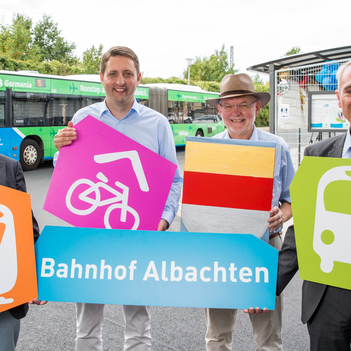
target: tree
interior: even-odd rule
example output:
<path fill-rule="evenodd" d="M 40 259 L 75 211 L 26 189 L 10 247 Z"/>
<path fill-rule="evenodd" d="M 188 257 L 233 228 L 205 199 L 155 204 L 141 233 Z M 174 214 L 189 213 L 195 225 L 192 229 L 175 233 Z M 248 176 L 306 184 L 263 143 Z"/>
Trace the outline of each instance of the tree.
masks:
<path fill-rule="evenodd" d="M 291 50 L 286 52 L 284 55 L 284 56 L 288 56 L 297 54 L 301 53 L 301 48 L 298 46 L 294 47 L 293 46 Z"/>
<path fill-rule="evenodd" d="M 32 59 L 38 55 L 38 51 L 36 47 L 32 45 L 32 20 L 24 15 L 18 13 L 13 15 L 12 25 L 1 25 L 0 34 L 0 48 L 1 52 L 11 59 L 20 60 Z"/>
<path fill-rule="evenodd" d="M 98 74 L 100 70 L 100 61 L 102 56 L 103 46 L 104 45 L 100 44 L 99 48 L 95 48 L 94 45 L 89 49 L 83 52 L 83 59 L 82 57 L 83 65 L 83 69 L 85 74 Z"/>
<path fill-rule="evenodd" d="M 42 58 L 44 60 L 50 61 L 55 60 L 62 62 L 66 62 L 71 63 L 74 59 L 74 55 L 73 53 L 76 48 L 75 43 L 70 43 L 60 36 L 61 32 L 58 28 L 58 24 L 54 22 L 51 16 L 43 15 L 43 19 L 36 24 L 34 30 L 33 45 L 37 47 Z"/>
<path fill-rule="evenodd" d="M 225 75 L 230 74 L 234 74 L 238 71 L 234 69 L 234 64 L 230 65 L 228 62 L 228 56 L 227 54 L 224 43 L 220 51 L 216 50 L 209 58 L 207 57 L 202 58 L 200 57 L 196 57 L 195 61 L 190 67 L 190 78 L 195 81 L 213 81 L 220 82 Z M 188 78 L 188 72 L 186 69 L 183 74 L 184 74 L 184 78 Z"/>
<path fill-rule="evenodd" d="M 255 125 L 258 127 L 265 127 L 269 126 L 269 102 L 266 106 L 262 107 L 257 117 L 256 116 Z M 255 90 L 255 92 L 268 92 L 269 94 L 269 85 L 268 83 L 264 84 L 263 80 L 260 78 L 259 73 L 252 78 L 254 84 Z"/>

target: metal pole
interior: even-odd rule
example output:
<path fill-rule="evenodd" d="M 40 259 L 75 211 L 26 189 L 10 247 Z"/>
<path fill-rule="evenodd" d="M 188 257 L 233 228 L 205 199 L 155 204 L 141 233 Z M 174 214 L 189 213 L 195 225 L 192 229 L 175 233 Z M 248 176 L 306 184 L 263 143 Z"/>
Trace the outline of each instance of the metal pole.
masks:
<path fill-rule="evenodd" d="M 188 71 L 188 85 L 190 85 L 190 67 L 192 63 L 193 59 L 191 58 L 187 58 L 186 61 L 187 59 Z"/>
<path fill-rule="evenodd" d="M 275 69 L 273 64 L 269 64 L 269 90 L 271 97 L 269 108 L 269 129 L 270 133 L 275 134 L 276 132 L 276 101 L 275 80 Z"/>

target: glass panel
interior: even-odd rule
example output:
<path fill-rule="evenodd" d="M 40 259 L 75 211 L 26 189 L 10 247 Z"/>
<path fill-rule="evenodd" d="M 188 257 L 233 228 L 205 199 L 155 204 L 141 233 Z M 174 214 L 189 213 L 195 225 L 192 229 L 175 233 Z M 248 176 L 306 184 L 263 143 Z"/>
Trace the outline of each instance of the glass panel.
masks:
<path fill-rule="evenodd" d="M 13 126 L 41 126 L 45 125 L 44 120 L 46 101 L 47 103 L 47 95 L 43 94 L 19 93 L 15 93 L 13 97 Z"/>
<path fill-rule="evenodd" d="M 168 119 L 170 123 L 191 123 L 194 119 L 204 115 L 217 115 L 217 109 L 205 103 L 195 102 L 170 101 L 169 101 L 168 102 Z"/>
<path fill-rule="evenodd" d="M 5 92 L 0 92 L 0 127 L 5 126 Z"/>
<path fill-rule="evenodd" d="M 137 99 L 137 102 L 142 105 L 149 107 L 149 100 L 147 99 Z"/>
<path fill-rule="evenodd" d="M 72 98 L 68 97 L 59 97 L 61 98 L 56 97 L 51 99 L 48 104 L 46 118 L 46 125 L 51 126 L 66 126 L 68 122 L 72 119 L 73 115 L 79 110 L 82 104 L 81 98 L 73 97 Z"/>
<path fill-rule="evenodd" d="M 85 107 L 95 103 L 104 101 L 105 98 L 103 97 L 83 97 L 82 103 L 82 107 Z"/>

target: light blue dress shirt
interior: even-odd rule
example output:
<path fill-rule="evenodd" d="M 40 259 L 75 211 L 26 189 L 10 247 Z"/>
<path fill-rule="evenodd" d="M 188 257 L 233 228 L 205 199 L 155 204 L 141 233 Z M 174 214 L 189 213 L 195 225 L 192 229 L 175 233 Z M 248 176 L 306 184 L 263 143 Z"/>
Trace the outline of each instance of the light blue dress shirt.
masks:
<path fill-rule="evenodd" d="M 93 104 L 77 111 L 72 120 L 74 125 L 87 116 L 90 115 L 111 127 L 177 165 L 176 151 L 172 132 L 167 118 L 161 114 L 145 106 L 138 103 L 134 100 L 133 106 L 126 116 L 120 120 L 113 116 L 107 107 L 105 101 Z M 178 201 L 180 197 L 183 181 L 180 170 L 178 165 L 162 216 L 162 218 L 166 220 L 171 224 L 177 212 L 179 205 Z M 54 155 L 54 166 L 56 163 L 58 153 Z"/>
<path fill-rule="evenodd" d="M 347 158 L 351 159 L 351 140 L 350 129 L 349 129 L 346 136 L 342 153 L 342 158 Z"/>
<path fill-rule="evenodd" d="M 272 141 L 277 143 L 276 154 L 274 178 L 273 187 L 272 208 L 275 206 L 280 206 L 280 203 L 285 202 L 291 203 L 290 191 L 289 188 L 295 174 L 295 170 L 291 159 L 290 150 L 288 145 L 283 138 L 267 132 L 258 129 L 254 126 L 253 132 L 249 140 L 256 141 L 267 141 L 272 142 Z M 220 138 L 231 139 L 229 135 L 227 128 L 225 131 L 213 137 L 216 138 Z M 283 229 L 281 227 L 276 231 Z"/>

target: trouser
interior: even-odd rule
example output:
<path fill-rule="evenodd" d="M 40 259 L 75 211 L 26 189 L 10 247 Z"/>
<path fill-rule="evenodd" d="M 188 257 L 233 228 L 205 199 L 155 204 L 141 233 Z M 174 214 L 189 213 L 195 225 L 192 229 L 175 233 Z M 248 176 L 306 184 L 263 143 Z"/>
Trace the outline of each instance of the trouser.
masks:
<path fill-rule="evenodd" d="M 308 330 L 310 338 L 310 351 L 350 351 L 351 333 L 351 290 L 343 289 L 331 286 L 327 286 L 326 290 L 318 307 L 312 317 L 307 323 Z"/>
<path fill-rule="evenodd" d="M 18 340 L 20 328 L 20 320 L 15 318 L 7 311 L 0 313 L 0 351 L 14 351 Z"/>
<path fill-rule="evenodd" d="M 76 351 L 102 351 L 102 333 L 104 314 L 104 304 L 96 304 L 76 303 L 77 321 Z M 150 314 L 150 308 L 145 306 L 123 306 L 123 310 L 125 325 L 125 334 L 124 351 L 147 351 L 151 350 L 151 344 L 150 323 L 151 319 Z"/>
<path fill-rule="evenodd" d="M 249 314 L 250 319 L 253 331 L 253 335 L 257 345 L 256 351 L 283 351 L 281 334 L 282 322 L 282 316 L 283 300 L 282 295 L 276 297 L 275 306 L 275 310 L 260 314 Z M 205 338 L 207 351 L 232 351 L 232 339 L 237 313 L 237 309 L 205 309 L 205 314 L 207 329 Z M 282 243 L 281 236 L 276 236 L 269 241 L 270 245 L 280 250 Z"/>

